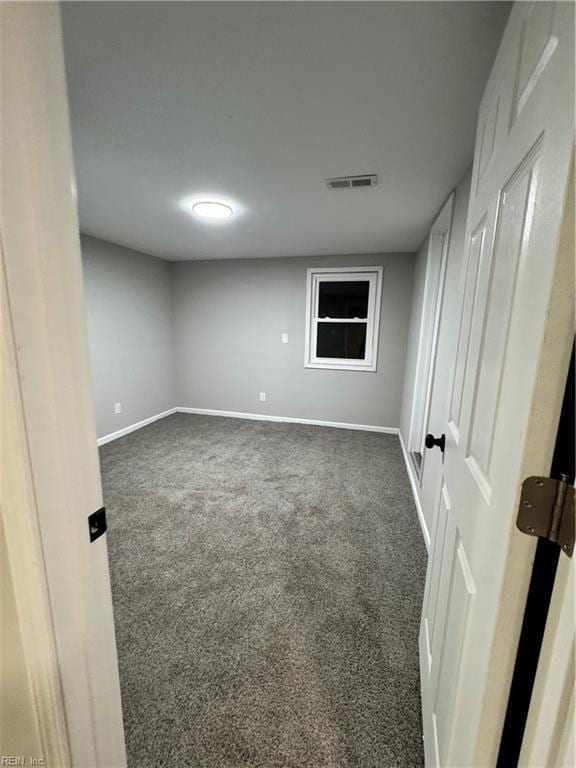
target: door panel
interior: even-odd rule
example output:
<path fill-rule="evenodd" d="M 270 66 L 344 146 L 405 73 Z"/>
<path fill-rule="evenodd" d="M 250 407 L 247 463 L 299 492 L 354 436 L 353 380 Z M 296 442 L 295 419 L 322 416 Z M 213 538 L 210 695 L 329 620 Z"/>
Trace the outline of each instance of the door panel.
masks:
<path fill-rule="evenodd" d="M 517 80 L 515 88 L 513 114 L 513 121 L 518 117 L 524 106 L 528 101 L 540 77 L 545 70 L 555 50 L 558 40 L 554 33 L 555 3 L 534 2 L 524 20 L 522 28 Z"/>
<path fill-rule="evenodd" d="M 480 108 L 467 229 L 458 338 L 444 426 L 447 438 L 444 462 L 439 464 L 441 490 L 435 503 L 435 522 L 421 627 L 422 702 L 427 765 L 472 766 L 494 763 L 504 708 L 502 703 L 520 626 L 515 613 L 504 608 L 518 593 L 509 588 L 510 569 L 515 575 L 526 572 L 534 550 L 514 530 L 515 505 L 528 457 L 533 461 L 538 451 L 524 443 L 534 421 L 552 419 L 552 407 L 540 390 L 535 398 L 550 311 L 560 227 L 573 139 L 573 6 L 569 4 L 515 4 Z"/>
<path fill-rule="evenodd" d="M 485 172 L 489 165 L 494 153 L 496 136 L 496 130 L 498 122 L 500 102 L 499 97 L 495 97 L 483 120 L 480 131 L 480 143 L 478 153 L 478 171 L 477 184 L 479 184 Z"/>
<path fill-rule="evenodd" d="M 439 764 L 446 764 L 450 751 L 451 724 L 457 691 L 457 683 L 459 668 L 455 661 L 461 658 L 463 644 L 468 623 L 468 616 L 476 590 L 463 544 L 458 533 L 454 532 L 449 538 L 452 544 L 448 560 L 450 573 L 447 584 L 447 613 L 443 626 L 443 642 L 442 653 L 438 667 L 438 682 L 436 690 L 436 700 L 435 713 L 438 730 L 437 737 L 439 752 Z"/>
<path fill-rule="evenodd" d="M 483 271 L 480 266 L 486 261 L 487 240 L 486 235 L 486 217 L 483 217 L 480 223 L 471 235 L 466 259 L 463 302 L 460 320 L 460 325 L 455 368 L 451 390 L 452 392 L 450 408 L 449 424 L 454 440 L 458 445 L 460 438 L 460 432 L 463 386 L 468 362 L 472 316 L 477 302 L 480 288 L 479 279 Z"/>
<path fill-rule="evenodd" d="M 489 280 L 483 306 L 475 305 L 472 322 L 477 334 L 473 335 L 471 356 L 477 361 L 474 367 L 468 367 L 464 389 L 471 402 L 467 457 L 472 471 L 483 493 L 488 499 L 491 492 L 490 470 L 495 421 L 516 283 L 520 261 L 528 256 L 525 252 L 530 236 L 530 232 L 538 186 L 538 163 L 539 152 L 537 147 L 522 164 L 502 193 L 496 230 L 496 240 L 491 260 Z"/>
<path fill-rule="evenodd" d="M 433 764 L 444 764 L 444 757 L 447 753 L 450 734 L 448 730 L 452 715 L 456 693 L 455 681 L 459 667 L 453 663 L 460 655 L 465 635 L 470 604 L 476 592 L 474 581 L 463 544 L 455 523 L 455 518 L 451 513 L 451 503 L 445 484 L 441 489 L 436 517 L 438 522 L 433 538 L 433 549 L 431 553 L 431 571 L 424 602 L 422 629 L 422 640 L 427 663 L 423 672 L 426 688 L 435 692 L 430 714 L 434 748 Z"/>
<path fill-rule="evenodd" d="M 432 535 L 433 548 L 431 555 L 432 568 L 425 593 L 423 609 L 423 623 L 425 631 L 425 640 L 426 656 L 428 661 L 427 670 L 429 676 L 433 670 L 433 652 L 438 604 L 440 589 L 441 568 L 443 560 L 443 555 L 446 548 L 446 528 L 450 503 L 444 486 L 442 487 L 437 508 L 436 517 L 437 524 Z"/>

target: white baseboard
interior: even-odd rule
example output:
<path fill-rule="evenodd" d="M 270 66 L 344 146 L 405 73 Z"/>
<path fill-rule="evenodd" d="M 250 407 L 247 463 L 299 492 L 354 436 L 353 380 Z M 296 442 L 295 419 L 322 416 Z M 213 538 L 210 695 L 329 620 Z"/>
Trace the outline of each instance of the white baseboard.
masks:
<path fill-rule="evenodd" d="M 148 425 L 158 420 L 168 416 L 176 412 L 177 408 L 172 408 L 129 426 L 122 429 L 99 438 L 96 445 L 101 446 Z"/>
<path fill-rule="evenodd" d="M 375 432 L 398 435 L 400 442 L 423 536 L 427 549 L 430 545 L 430 535 L 424 517 L 419 497 L 417 480 L 415 476 L 414 469 L 398 427 L 388 427 L 317 420 L 280 416 L 188 407 L 175 407 L 170 409 L 98 439 L 97 444 L 101 446 L 168 416 L 174 413 L 185 413 L 264 421 L 302 424 L 343 429 Z"/>
<path fill-rule="evenodd" d="M 276 416 L 265 414 L 258 414 L 239 412 L 198 408 L 182 407 L 175 407 L 176 412 L 204 415 L 218 416 L 243 419 L 265 421 L 292 423 L 364 431 L 370 431 L 391 434 L 399 434 L 398 428 L 327 421 L 296 418 L 292 417 Z"/>
<path fill-rule="evenodd" d="M 400 442 L 417 512 L 425 543 L 428 550 L 430 545 L 430 535 L 424 517 L 418 493 L 418 486 L 413 466 L 403 441 L 401 433 L 397 427 L 384 427 L 380 426 L 295 418 L 289 417 L 209 409 L 185 407 L 175 407 L 97 439 L 97 445 L 101 446 L 168 416 L 174 413 L 184 413 L 217 416 L 252 420 L 301 424 L 352 430 L 367 431 L 398 435 Z"/>
<path fill-rule="evenodd" d="M 398 431 L 399 438 L 410 483 L 424 540 L 427 549 L 429 552 L 430 544 L 430 535 L 424 516 L 420 501 L 418 489 L 418 482 L 414 471 L 414 467 L 406 449 L 401 433 Z"/>

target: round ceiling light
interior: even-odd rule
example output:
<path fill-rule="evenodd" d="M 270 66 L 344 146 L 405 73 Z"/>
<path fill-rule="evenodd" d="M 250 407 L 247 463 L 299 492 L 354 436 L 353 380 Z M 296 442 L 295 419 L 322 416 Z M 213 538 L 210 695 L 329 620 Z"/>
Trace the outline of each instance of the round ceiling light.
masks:
<path fill-rule="evenodd" d="M 233 213 L 232 207 L 224 203 L 213 201 L 200 201 L 192 205 L 192 209 L 194 213 L 204 218 L 219 219 L 229 218 Z"/>

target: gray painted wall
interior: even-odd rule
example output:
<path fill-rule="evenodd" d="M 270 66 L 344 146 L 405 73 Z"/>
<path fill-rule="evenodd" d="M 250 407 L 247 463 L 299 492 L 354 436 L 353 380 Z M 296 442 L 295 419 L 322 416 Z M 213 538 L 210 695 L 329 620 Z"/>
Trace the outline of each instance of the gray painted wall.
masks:
<path fill-rule="evenodd" d="M 201 408 L 392 427 L 399 425 L 412 292 L 414 255 L 404 253 L 373 256 L 256 259 L 248 260 L 192 261 L 172 264 L 173 278 L 176 405 Z M 384 266 L 377 373 L 304 369 L 306 269 L 313 266 Z M 281 332 L 289 333 L 289 344 L 281 344 Z M 267 403 L 259 403 L 260 391 L 267 392 Z"/>
<path fill-rule="evenodd" d="M 171 263 L 87 236 L 81 237 L 85 297 L 92 368 L 93 392 L 98 437 L 109 434 L 171 408 L 174 404 L 171 274 Z M 115 402 L 122 402 L 122 414 L 114 415 Z"/>
<path fill-rule="evenodd" d="M 439 359 L 444 360 L 450 358 L 450 349 L 454 355 L 456 350 L 458 329 L 456 319 L 459 306 L 459 284 L 465 248 L 465 232 L 470 192 L 471 169 L 469 169 L 457 187 L 455 195 L 451 233 L 444 289 L 444 306 L 441 322 L 439 347 L 437 353 Z M 416 255 L 414 293 L 410 323 L 400 423 L 400 429 L 405 445 L 408 444 L 420 325 L 423 305 L 428 241 L 427 237 Z M 443 381 L 450 381 L 450 372 L 444 371 Z"/>

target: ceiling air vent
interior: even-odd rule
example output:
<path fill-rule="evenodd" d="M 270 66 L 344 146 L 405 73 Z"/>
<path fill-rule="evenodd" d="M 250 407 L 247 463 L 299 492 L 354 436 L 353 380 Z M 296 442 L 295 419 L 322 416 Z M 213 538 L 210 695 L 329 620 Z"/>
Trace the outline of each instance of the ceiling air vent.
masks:
<path fill-rule="evenodd" d="M 326 182 L 329 189 L 347 189 L 365 187 L 363 188 L 376 186 L 377 180 L 377 174 L 366 174 L 368 175 L 347 176 L 327 179 Z"/>

